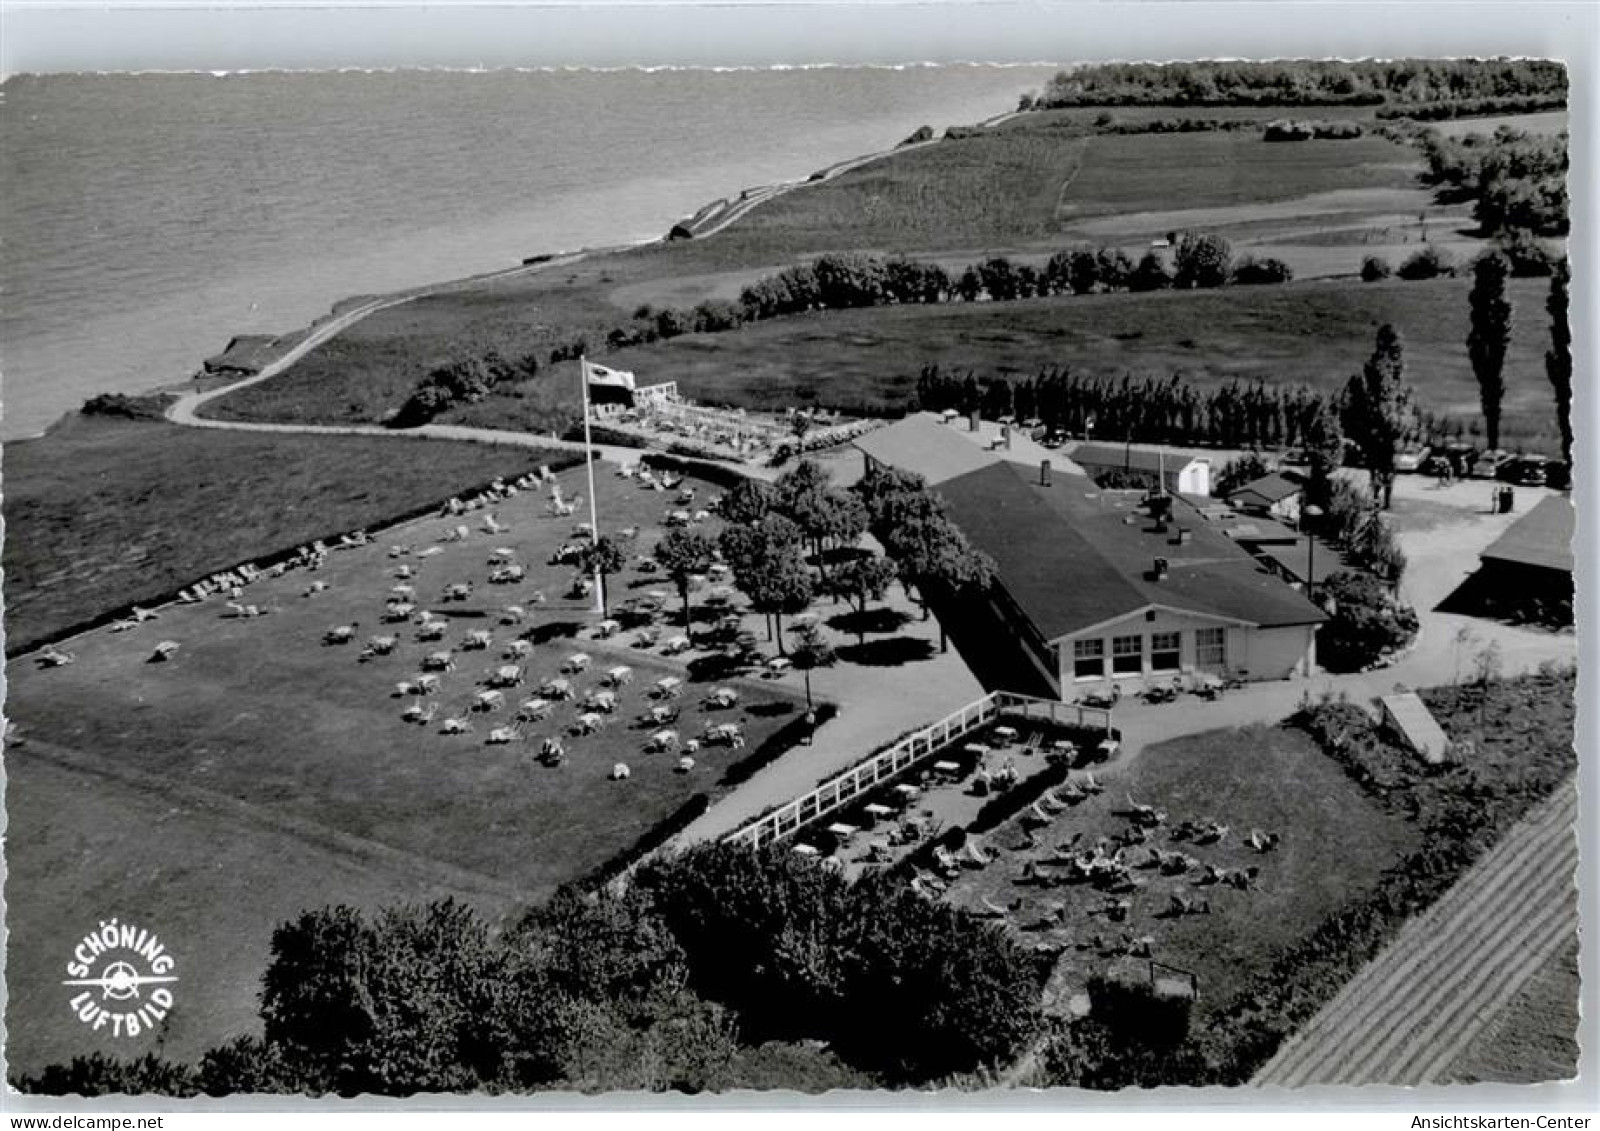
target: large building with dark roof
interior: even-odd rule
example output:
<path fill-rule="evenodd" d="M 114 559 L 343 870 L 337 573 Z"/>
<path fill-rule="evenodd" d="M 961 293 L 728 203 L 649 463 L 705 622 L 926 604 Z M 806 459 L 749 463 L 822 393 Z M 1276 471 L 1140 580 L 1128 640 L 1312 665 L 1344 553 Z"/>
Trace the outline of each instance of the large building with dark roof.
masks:
<path fill-rule="evenodd" d="M 1271 679 L 1310 674 L 1315 666 L 1315 631 L 1326 615 L 1210 524 L 1188 502 L 1170 497 L 1171 517 L 1154 518 L 1140 492 L 1101 490 L 1081 478 L 1032 475 L 1017 465 L 1002 462 L 947 480 L 938 487 L 952 517 L 973 545 L 995 559 L 998 580 L 988 596 L 995 614 L 1066 700 L 1116 687 L 1125 693 L 1202 673 L 1250 679 Z"/>

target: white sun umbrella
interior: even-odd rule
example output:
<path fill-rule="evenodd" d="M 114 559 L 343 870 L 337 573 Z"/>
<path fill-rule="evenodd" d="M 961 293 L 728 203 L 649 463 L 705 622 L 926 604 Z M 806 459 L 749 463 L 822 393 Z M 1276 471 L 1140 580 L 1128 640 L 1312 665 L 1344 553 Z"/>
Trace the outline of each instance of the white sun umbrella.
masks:
<path fill-rule="evenodd" d="M 614 686 L 620 686 L 631 681 L 633 672 L 632 668 L 626 665 L 618 665 L 608 669 L 606 676 L 607 681 Z"/>
<path fill-rule="evenodd" d="M 566 669 L 572 671 L 585 671 L 591 663 L 591 658 L 587 653 L 578 652 L 568 656 L 565 662 Z"/>

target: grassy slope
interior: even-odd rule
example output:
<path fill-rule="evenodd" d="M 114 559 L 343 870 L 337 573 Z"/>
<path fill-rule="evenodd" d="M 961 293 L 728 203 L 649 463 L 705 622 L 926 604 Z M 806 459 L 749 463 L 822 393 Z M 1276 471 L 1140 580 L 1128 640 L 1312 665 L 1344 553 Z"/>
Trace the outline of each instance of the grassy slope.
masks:
<path fill-rule="evenodd" d="M 12 650 L 116 607 L 160 594 L 248 558 L 383 520 L 415 506 L 535 465 L 532 453 L 445 442 L 407 442 L 378 438 L 227 434 L 161 424 L 75 417 L 45 438 L 6 446 L 5 549 L 7 647 Z"/>
<path fill-rule="evenodd" d="M 1175 207 L 1260 205 L 1344 187 L 1395 190 L 1410 184 L 1419 165 L 1412 151 L 1372 136 L 1355 141 L 1271 145 L 1248 133 L 1093 137 L 1051 126 L 1051 115 L 1024 116 L 991 133 L 913 150 L 778 197 L 711 238 L 638 249 L 550 272 L 425 299 L 383 312 L 307 356 L 288 373 L 224 400 L 214 411 L 221 417 L 314 421 L 374 420 L 398 405 L 423 374 L 449 356 L 495 349 L 512 354 L 540 352 L 585 333 L 593 343 L 626 318 L 634 303 L 615 306 L 612 295 L 637 292 L 673 295 L 677 279 L 732 272 L 764 272 L 825 250 L 866 249 L 969 261 L 991 251 L 1039 255 L 1080 239 L 1072 226 L 1108 214 Z M 560 366 L 511 397 L 496 397 L 472 411 L 472 417 L 549 427 L 553 408 L 569 412 L 576 406 L 576 383 Z"/>
<path fill-rule="evenodd" d="M 1006 304 L 1003 320 L 994 304 L 904 307 L 779 319 L 720 335 L 694 335 L 612 354 L 613 363 L 648 376 L 675 379 L 690 396 L 770 408 L 802 400 L 890 408 L 904 401 L 924 364 L 988 374 L 1033 374 L 1049 363 L 1097 373 L 1186 374 L 1206 385 L 1237 376 L 1304 383 L 1327 390 L 1338 388 L 1370 355 L 1376 325 L 1392 320 L 1406 343 L 1408 376 L 1426 409 L 1476 416 L 1478 393 L 1466 353 L 1468 279 L 1362 284 L 1334 281 L 1216 291 L 1049 298 Z M 1507 368 L 1506 435 L 1515 442 L 1554 436 L 1552 395 L 1543 372 L 1542 353 L 1548 345 L 1542 280 L 1514 280 L 1511 290 L 1515 323 Z"/>

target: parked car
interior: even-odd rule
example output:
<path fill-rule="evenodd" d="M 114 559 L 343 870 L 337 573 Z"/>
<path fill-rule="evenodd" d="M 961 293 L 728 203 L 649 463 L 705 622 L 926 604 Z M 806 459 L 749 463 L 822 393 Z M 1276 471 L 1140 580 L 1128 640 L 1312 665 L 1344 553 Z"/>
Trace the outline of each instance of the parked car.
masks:
<path fill-rule="evenodd" d="M 1457 474 L 1455 465 L 1451 459 L 1445 455 L 1437 454 L 1431 456 L 1425 461 L 1420 469 L 1421 474 L 1433 477 L 1455 476 Z"/>
<path fill-rule="evenodd" d="M 1502 465 L 1497 474 L 1501 480 L 1524 486 L 1543 486 L 1546 481 L 1546 458 L 1538 455 L 1524 455 L 1508 461 Z"/>
<path fill-rule="evenodd" d="M 1419 471 L 1423 464 L 1431 454 L 1431 449 L 1427 444 L 1407 446 L 1396 453 L 1394 467 L 1397 472 L 1412 473 Z"/>
<path fill-rule="evenodd" d="M 1472 478 L 1489 479 L 1497 478 L 1501 468 L 1512 459 L 1511 453 L 1498 449 L 1489 449 L 1478 455 L 1472 463 L 1471 474 Z"/>

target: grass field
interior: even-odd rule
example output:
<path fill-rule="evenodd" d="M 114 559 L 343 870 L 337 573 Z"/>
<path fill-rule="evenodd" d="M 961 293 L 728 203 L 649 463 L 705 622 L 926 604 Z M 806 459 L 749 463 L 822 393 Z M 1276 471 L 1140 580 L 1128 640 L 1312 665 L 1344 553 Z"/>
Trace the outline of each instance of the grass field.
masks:
<path fill-rule="evenodd" d="M 1004 852 L 1000 861 L 952 886 L 951 897 L 959 905 L 976 906 L 983 895 L 1002 907 L 1023 899 L 1012 921 L 1033 921 L 1051 901 L 1066 908 L 1062 924 L 1024 937 L 1068 943 L 1056 980 L 1081 991 L 1091 974 L 1116 960 L 1124 936 L 1153 938 L 1152 957 L 1196 975 L 1203 1013 L 1208 1004 L 1223 1005 L 1290 944 L 1316 928 L 1332 911 L 1369 890 L 1387 867 L 1416 847 L 1416 829 L 1374 807 L 1303 734 L 1282 728 L 1258 727 L 1197 735 L 1144 750 L 1125 769 L 1102 775 L 1106 791 L 1071 808 L 1040 834 L 1041 848 Z M 1207 865 L 1260 868 L 1256 890 L 1197 884 L 1194 874 L 1168 876 L 1149 868 L 1134 868 L 1146 885 L 1133 895 L 1128 921 L 1111 923 L 1100 911 L 1108 897 L 1083 884 L 1043 889 L 1014 882 L 1024 860 L 1049 858 L 1056 844 L 1074 838 L 1080 851 L 1127 828 L 1128 797 L 1168 811 L 1167 825 L 1150 842 L 1166 850 L 1183 850 Z M 1219 821 L 1232 829 L 1224 842 L 1208 846 L 1172 839 L 1170 830 L 1184 821 Z M 1211 913 L 1172 918 L 1162 915 L 1172 894 L 1211 900 Z M 1277 832 L 1283 840 L 1274 851 L 1260 855 L 1243 843 L 1251 828 Z M 1022 831 L 1015 820 L 983 838 L 991 847 L 1016 846 Z M 1142 862 L 1149 850 L 1134 847 L 1130 858 Z"/>
<path fill-rule="evenodd" d="M 1048 364 L 1102 374 L 1183 374 L 1205 386 L 1237 377 L 1307 384 L 1323 390 L 1337 390 L 1369 357 L 1377 324 L 1392 320 L 1406 344 L 1407 375 L 1424 409 L 1476 419 L 1479 397 L 1466 352 L 1469 280 L 1443 279 L 1416 283 L 1321 282 L 1213 291 L 1049 298 L 1007 304 L 1003 312 L 991 303 L 892 308 L 810 315 L 755 324 L 732 334 L 688 336 L 612 354 L 615 363 L 654 379 L 674 379 L 689 396 L 770 409 L 798 402 L 897 407 L 910 395 L 920 368 L 929 364 L 986 375 L 1032 375 Z M 1514 306 L 1513 340 L 1507 364 L 1503 433 L 1510 444 L 1549 447 L 1555 442 L 1554 400 L 1541 361 L 1548 342 L 1543 280 L 1514 280 L 1509 292 Z"/>
<path fill-rule="evenodd" d="M 229 618 L 221 600 L 163 609 L 158 620 L 131 632 L 96 631 L 73 640 L 74 665 L 47 671 L 19 660 L 8 667 L 8 715 L 24 745 L 9 753 L 28 768 L 10 783 L 8 863 L 14 891 L 34 893 L 13 925 L 13 970 L 49 970 L 89 916 L 134 915 L 174 940 L 195 981 L 184 986 L 198 1015 L 185 1049 L 220 1040 L 248 1022 L 249 997 L 237 985 L 277 922 L 295 909 L 337 898 L 369 905 L 450 890 L 495 907 L 539 899 L 613 858 L 697 793 L 720 793 L 725 772 L 800 714 L 804 703 L 796 688 L 734 680 L 743 700 L 732 710 L 711 711 L 700 702 L 709 687 L 699 665 L 589 638 L 596 615 L 560 597 L 571 568 L 545 564 L 575 520 L 542 517 L 543 497 L 529 492 L 495 510 L 511 530 L 493 537 L 477 531 L 435 556 L 391 558 L 390 543 L 429 547 L 460 519 L 430 518 L 398 528 L 370 547 L 334 553 L 325 568 L 255 583 L 244 599 L 269 611 L 257 619 Z M 580 649 L 593 657 L 592 671 L 572 678 L 580 699 L 614 663 L 632 666 L 635 680 L 618 691 L 618 710 L 594 736 L 571 736 L 578 709 L 569 702 L 510 745 L 486 745 L 489 727 L 511 724 L 517 703 Z M 688 739 L 709 722 L 740 722 L 749 748 L 705 747 L 693 772 L 679 773 L 673 755 L 642 753 L 652 727 L 638 724 L 657 678 L 670 674 L 687 679 L 678 729 Z M 31 993 L 12 1002 L 13 1062 L 34 1063 L 77 1025 L 57 995 Z M 599 480 L 605 529 L 639 524 L 641 553 L 653 544 L 665 497 L 608 475 Z M 379 623 L 397 564 L 413 565 L 418 600 L 452 619 L 444 642 L 423 643 L 412 625 Z M 455 646 L 457 670 L 442 673 L 433 725 L 405 723 L 395 683 L 415 678 L 424 653 Z M 505 710 L 474 714 L 468 705 L 507 644 L 519 634 L 530 641 L 525 686 L 508 690 Z M 510 547 L 529 568 L 526 585 L 489 586 L 485 559 L 496 547 Z M 497 624 L 497 610 L 544 588 L 550 597 L 521 629 Z M 567 733 L 568 764 L 554 769 L 535 760 L 541 736 Z M 366 636 L 388 632 L 401 638 L 393 654 L 363 662 L 357 657 Z M 662 586 L 654 577 L 633 572 L 612 579 L 618 597 Z M 355 644 L 324 646 L 328 626 L 359 622 Z M 477 586 L 468 602 L 438 603 L 443 586 L 465 580 Z M 486 652 L 459 651 L 465 633 L 483 627 L 495 636 Z M 146 662 L 156 640 L 178 640 L 182 649 L 167 664 Z M 474 733 L 447 737 L 438 725 L 449 714 L 472 718 Z M 628 781 L 607 780 L 619 760 L 632 768 Z M 568 494 L 584 491 L 581 472 L 567 472 Z M 304 597 L 313 576 L 330 587 Z"/>
<path fill-rule="evenodd" d="M 147 422 L 75 417 L 44 438 L 6 445 L 5 550 L 7 648 L 12 651 L 129 602 L 148 600 L 239 561 L 387 519 L 405 510 L 505 475 L 518 475 L 539 463 L 535 453 L 448 442 L 405 443 L 379 438 L 228 434 Z"/>

